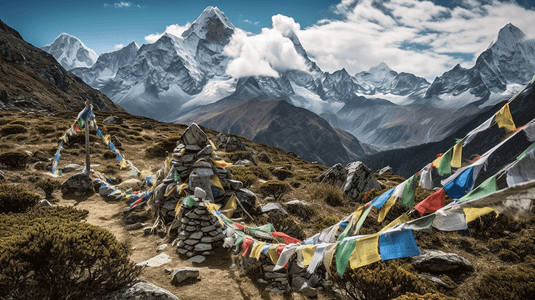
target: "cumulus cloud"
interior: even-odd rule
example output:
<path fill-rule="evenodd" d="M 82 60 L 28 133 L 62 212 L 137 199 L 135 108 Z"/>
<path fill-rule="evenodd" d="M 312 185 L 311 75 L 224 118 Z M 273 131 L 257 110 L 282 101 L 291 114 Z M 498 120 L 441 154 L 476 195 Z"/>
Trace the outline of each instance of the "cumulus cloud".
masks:
<path fill-rule="evenodd" d="M 184 31 L 186 31 L 191 25 L 192 24 L 188 22 L 187 24 L 183 26 L 176 24 L 171 25 L 167 26 L 165 31 L 163 32 L 165 33 L 157 33 L 146 36 L 143 38 L 149 43 L 153 43 L 157 41 L 163 34 L 168 33 L 178 37 L 180 37 Z"/>
<path fill-rule="evenodd" d="M 279 31 L 291 30 L 295 32 L 312 59 L 324 70 L 331 72 L 345 67 L 351 74 L 365 70 L 382 62 L 386 63 L 395 70 L 409 72 L 428 78 L 439 75 L 448 70 L 458 63 L 465 67 L 472 67 L 476 56 L 486 49 L 501 27 L 511 22 L 522 30 L 529 36 L 533 36 L 533 32 L 525 32 L 532 28 L 532 23 L 535 18 L 535 11 L 526 9 L 513 1 L 484 0 L 459 0 L 454 7 L 445 7 L 428 0 L 343 0 L 335 7 L 335 12 L 341 15 L 342 20 L 322 20 L 310 27 L 300 30 L 290 17 L 277 16 L 278 21 L 276 26 L 280 26 Z"/>
<path fill-rule="evenodd" d="M 135 5 L 131 2 L 128 2 L 122 1 L 112 4 L 104 3 L 104 7 L 124 8 L 135 7 L 141 8 L 141 6 L 139 5 Z"/>
<path fill-rule="evenodd" d="M 244 31 L 237 29 L 232 37 L 230 43 L 224 48 L 224 53 L 232 58 L 227 67 L 226 73 L 235 78 L 250 76 L 267 76 L 278 77 L 278 71 L 295 70 L 308 71 L 304 58 L 298 54 L 294 47 L 293 42 L 286 36 L 290 33 L 287 26 L 284 25 L 287 17 L 278 15 L 272 17 L 273 29 L 263 28 L 260 34 L 254 35 L 249 35 Z"/>
<path fill-rule="evenodd" d="M 117 50 L 121 49 L 125 46 L 122 44 L 118 44 L 114 46 L 114 49 Z"/>

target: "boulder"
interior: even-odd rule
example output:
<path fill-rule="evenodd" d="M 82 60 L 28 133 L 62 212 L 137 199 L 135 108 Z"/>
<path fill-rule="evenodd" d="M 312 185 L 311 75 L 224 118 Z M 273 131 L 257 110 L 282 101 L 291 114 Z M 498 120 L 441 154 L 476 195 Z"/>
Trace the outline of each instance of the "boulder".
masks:
<path fill-rule="evenodd" d="M 116 137 L 118 136 L 113 135 L 111 138 L 111 142 L 115 145 L 113 146 L 120 147 L 122 146 L 122 144 L 118 138 Z"/>
<path fill-rule="evenodd" d="M 216 148 L 221 149 L 225 148 L 228 138 L 225 134 L 221 133 L 220 133 L 216 136 L 215 143 Z"/>
<path fill-rule="evenodd" d="M 77 173 L 69 178 L 61 184 L 60 188 L 63 194 L 68 194 L 73 193 L 77 195 L 82 195 L 89 192 L 93 190 L 91 178 L 84 173 Z"/>
<path fill-rule="evenodd" d="M 172 279 L 171 283 L 174 285 L 177 285 L 181 283 L 190 278 L 198 278 L 199 276 L 199 269 L 196 268 L 186 267 L 187 268 L 175 269 L 172 274 Z"/>
<path fill-rule="evenodd" d="M 110 116 L 102 121 L 102 124 L 107 125 L 119 125 L 123 124 L 123 119 L 121 117 L 117 116 Z"/>
<path fill-rule="evenodd" d="M 205 261 L 206 257 L 201 255 L 196 255 L 198 256 L 195 256 L 187 260 L 193 263 L 195 263 L 199 264 Z"/>
<path fill-rule="evenodd" d="M 39 161 L 46 161 L 48 160 L 48 156 L 43 151 L 39 150 L 33 154 L 32 158 Z"/>
<path fill-rule="evenodd" d="M 114 300 L 118 299 L 125 300 L 141 300 L 145 299 L 160 300 L 178 300 L 180 299 L 168 291 L 157 286 L 144 280 L 140 280 L 136 282 L 128 285 L 100 299 L 103 300 Z"/>
<path fill-rule="evenodd" d="M 140 191 L 143 183 L 141 180 L 137 179 L 128 179 L 130 180 L 126 180 L 120 183 L 118 186 L 126 190 L 131 189 L 134 191 Z"/>
<path fill-rule="evenodd" d="M 268 203 L 262 207 L 262 212 L 264 213 L 276 215 L 280 215 L 287 216 L 288 214 L 287 212 L 280 204 L 276 203 Z"/>
<path fill-rule="evenodd" d="M 235 137 L 228 137 L 228 138 L 225 144 L 225 151 L 228 152 L 239 151 L 243 151 L 247 150 L 246 146 L 238 139 Z"/>
<path fill-rule="evenodd" d="M 254 163 L 252 161 L 245 159 L 241 160 L 239 160 L 233 163 L 233 166 L 239 166 L 254 165 Z"/>
<path fill-rule="evenodd" d="M 456 270 L 463 270 L 468 271 L 473 270 L 472 264 L 465 258 L 453 253 L 448 253 L 441 251 L 430 250 L 425 252 L 419 256 L 413 257 L 413 266 L 418 270 L 425 272 L 446 272 Z"/>
<path fill-rule="evenodd" d="M 144 129 L 151 130 L 155 129 L 154 128 L 154 125 L 150 122 L 145 122 L 141 124 L 140 123 L 140 127 Z"/>
<path fill-rule="evenodd" d="M 256 197 L 254 193 L 247 189 L 243 188 L 235 192 L 235 195 L 243 206 L 248 212 L 255 208 L 256 204 Z"/>
<path fill-rule="evenodd" d="M 317 289 L 314 288 L 310 286 L 309 282 L 304 278 L 300 276 L 294 276 L 292 280 L 292 289 L 297 292 L 307 297 L 311 297 L 313 298 L 317 297 Z"/>
<path fill-rule="evenodd" d="M 273 161 L 270 155 L 266 153 L 262 153 L 257 156 L 257 158 L 258 160 L 265 163 L 273 163 Z"/>
<path fill-rule="evenodd" d="M 195 123 L 192 123 L 185 131 L 181 137 L 181 141 L 186 145 L 197 145 L 201 147 L 203 147 L 208 144 L 209 144 L 209 140 L 207 136 L 203 130 Z"/>
<path fill-rule="evenodd" d="M 320 175 L 318 178 L 319 181 L 340 187 L 343 187 L 346 182 L 347 176 L 347 172 L 345 168 L 340 164 L 336 164 Z"/>
<path fill-rule="evenodd" d="M 158 267 L 167 263 L 171 262 L 172 260 L 170 256 L 164 253 L 162 253 L 148 260 L 139 263 L 136 265 L 141 266 L 154 267 Z"/>
<path fill-rule="evenodd" d="M 372 189 L 379 189 L 382 187 L 376 179 L 372 171 L 361 161 L 356 161 L 358 162 L 353 162 L 346 165 L 345 169 L 347 173 L 347 178 L 345 183 L 343 187 L 344 193 L 348 196 L 351 201 L 355 201 L 360 193 L 368 191 Z"/>
<path fill-rule="evenodd" d="M 81 166 L 78 164 L 69 164 L 63 167 L 62 171 L 64 174 L 67 173 L 72 172 L 78 170 Z"/>
<path fill-rule="evenodd" d="M 393 175 L 393 171 L 392 167 L 388 166 L 386 166 L 376 172 L 380 175 Z"/>

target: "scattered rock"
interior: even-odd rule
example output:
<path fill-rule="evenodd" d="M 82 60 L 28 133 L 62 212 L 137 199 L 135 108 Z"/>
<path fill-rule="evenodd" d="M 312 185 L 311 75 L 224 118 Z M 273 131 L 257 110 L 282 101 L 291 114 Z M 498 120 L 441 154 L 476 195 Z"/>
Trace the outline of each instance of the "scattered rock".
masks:
<path fill-rule="evenodd" d="M 241 160 L 239 160 L 235 162 L 234 162 L 233 166 L 239 166 L 254 165 L 254 163 L 252 161 L 245 159 Z"/>
<path fill-rule="evenodd" d="M 442 251 L 436 251 L 427 251 L 420 255 L 413 258 L 413 266 L 417 269 L 421 271 L 428 272 L 446 272 L 454 270 L 473 270 L 472 264 L 465 258 L 453 253 L 446 253 Z"/>
<path fill-rule="evenodd" d="M 347 177 L 347 172 L 345 168 L 340 164 L 336 164 L 320 175 L 318 178 L 319 181 L 340 187 L 344 187 L 342 186 L 346 183 Z"/>
<path fill-rule="evenodd" d="M 310 286 L 309 282 L 304 278 L 300 276 L 294 276 L 292 280 L 292 286 L 293 290 L 307 297 L 317 297 L 317 289 L 314 288 Z"/>
<path fill-rule="evenodd" d="M 239 200 L 243 206 L 247 211 L 251 211 L 256 205 L 256 197 L 254 193 L 248 189 L 242 188 L 235 192 L 235 195 Z"/>
<path fill-rule="evenodd" d="M 393 175 L 393 171 L 392 167 L 388 166 L 386 166 L 376 172 L 380 175 Z"/>
<path fill-rule="evenodd" d="M 163 244 L 157 247 L 157 252 L 159 252 L 163 251 L 167 248 L 168 244 Z"/>
<path fill-rule="evenodd" d="M 113 135 L 111 138 L 111 142 L 115 145 L 113 146 L 120 147 L 122 146 L 122 144 L 118 138 L 116 137 L 118 136 Z"/>
<path fill-rule="evenodd" d="M 262 153 L 257 156 L 257 158 L 258 160 L 265 163 L 273 163 L 273 161 L 270 155 L 266 153 Z"/>
<path fill-rule="evenodd" d="M 33 168 L 36 170 L 46 170 L 47 166 L 47 163 L 44 161 L 39 161 L 37 162 L 33 165 Z"/>
<path fill-rule="evenodd" d="M 69 164 L 63 167 L 62 171 L 64 174 L 67 173 L 75 171 L 81 168 L 82 167 L 78 164 Z"/>
<path fill-rule="evenodd" d="M 264 213 L 276 215 L 282 215 L 287 216 L 288 214 L 287 212 L 280 204 L 276 203 L 268 203 L 262 207 L 262 212 Z"/>
<path fill-rule="evenodd" d="M 139 263 L 136 265 L 141 266 L 154 267 L 158 267 L 167 263 L 171 262 L 172 260 L 170 256 L 164 253 L 162 253 L 148 260 Z"/>
<path fill-rule="evenodd" d="M 43 151 L 39 150 L 33 154 L 32 158 L 39 161 L 47 161 L 48 159 L 48 157 Z"/>
<path fill-rule="evenodd" d="M 199 264 L 205 261 L 206 257 L 202 255 L 199 255 L 195 256 L 187 260 L 193 263 L 195 263 Z"/>
<path fill-rule="evenodd" d="M 228 137 L 228 138 L 225 144 L 225 151 L 228 152 L 239 151 L 243 151 L 247 150 L 247 148 L 240 140 L 235 137 Z"/>
<path fill-rule="evenodd" d="M 124 300 L 141 300 L 145 299 L 158 300 L 178 300 L 180 299 L 168 291 L 157 286 L 144 280 L 140 280 L 108 295 L 100 299 L 103 300 L 115 300 L 119 299 Z"/>
<path fill-rule="evenodd" d="M 120 183 L 118 186 L 126 190 L 131 189 L 134 191 L 140 191 L 143 183 L 141 180 L 137 179 L 129 179 Z"/>
<path fill-rule="evenodd" d="M 196 268 L 186 267 L 187 268 L 175 269 L 172 274 L 172 279 L 171 283 L 174 285 L 177 285 L 181 283 L 190 278 L 198 278 L 199 276 L 199 269 Z"/>
<path fill-rule="evenodd" d="M 117 116 L 111 116 L 103 120 L 102 124 L 107 125 L 119 125 L 123 124 L 123 119 L 121 117 Z"/>
<path fill-rule="evenodd" d="M 145 122 L 141 124 L 140 123 L 140 127 L 144 129 L 151 130 L 155 129 L 154 128 L 154 125 L 150 122 Z"/>
<path fill-rule="evenodd" d="M 358 162 L 353 162 L 346 165 L 345 169 L 347 172 L 347 178 L 343 188 L 345 194 L 349 197 L 351 201 L 355 201 L 360 193 L 368 191 L 372 189 L 379 189 L 382 187 L 376 179 L 372 171 L 361 161 L 356 161 Z"/>
<path fill-rule="evenodd" d="M 92 192 L 92 181 L 90 177 L 83 173 L 77 173 L 69 178 L 64 182 L 60 185 L 61 192 L 65 194 L 74 193 L 78 195 L 82 195 L 88 192 Z"/>

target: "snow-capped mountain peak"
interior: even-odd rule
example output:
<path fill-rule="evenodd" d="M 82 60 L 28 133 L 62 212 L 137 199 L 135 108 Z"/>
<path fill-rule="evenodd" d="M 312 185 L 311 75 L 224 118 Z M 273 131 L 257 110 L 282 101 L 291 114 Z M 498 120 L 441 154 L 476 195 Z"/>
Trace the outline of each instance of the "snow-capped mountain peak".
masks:
<path fill-rule="evenodd" d="M 491 49 L 494 54 L 501 55 L 509 55 L 513 51 L 516 44 L 521 41 L 525 38 L 525 34 L 518 28 L 511 23 L 508 23 L 502 28 L 494 38 L 490 44 L 487 49 Z"/>
<path fill-rule="evenodd" d="M 224 31 L 229 30 L 233 32 L 235 28 L 234 26 L 222 11 L 221 11 L 216 7 L 208 6 L 192 24 L 190 28 L 185 31 L 182 35 L 182 37 L 187 38 L 194 32 L 200 39 L 208 39 L 217 40 L 219 34 L 220 36 Z"/>
<path fill-rule="evenodd" d="M 394 72 L 394 77 L 398 73 L 389 68 L 387 64 L 383 62 L 380 63 L 380 64 L 374 67 L 371 67 L 368 72 L 372 75 L 374 81 L 379 82 L 385 79 L 392 72 Z"/>
<path fill-rule="evenodd" d="M 68 70 L 79 67 L 91 67 L 96 61 L 98 57 L 94 51 L 86 46 L 77 38 L 66 33 L 61 33 L 54 41 L 54 42 L 41 48 L 43 50 L 53 55 L 56 59 L 64 68 Z"/>

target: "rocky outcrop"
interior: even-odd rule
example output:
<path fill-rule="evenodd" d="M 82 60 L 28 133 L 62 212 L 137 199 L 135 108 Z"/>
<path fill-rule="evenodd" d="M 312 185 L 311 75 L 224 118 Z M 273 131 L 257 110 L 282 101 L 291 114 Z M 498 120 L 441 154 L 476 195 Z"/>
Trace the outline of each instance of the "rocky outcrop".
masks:
<path fill-rule="evenodd" d="M 344 169 L 339 163 L 335 165 L 323 173 L 318 178 L 319 181 L 331 184 L 343 188 L 344 193 L 348 196 L 351 201 L 356 201 L 359 194 L 363 192 L 366 192 L 372 189 L 380 189 L 381 186 L 370 169 L 366 165 L 360 161 L 347 164 Z"/>
<path fill-rule="evenodd" d="M 108 295 L 100 299 L 103 300 L 114 300 L 118 299 L 125 300 L 143 300 L 147 299 L 156 300 L 178 300 L 180 299 L 168 291 L 157 286 L 144 280 L 140 280 L 119 290 Z"/>
<path fill-rule="evenodd" d="M 418 270 L 426 272 L 445 272 L 457 270 L 461 270 L 468 271 L 473 270 L 473 267 L 469 260 L 458 255 L 453 253 L 446 253 L 442 251 L 427 251 L 420 255 L 413 258 L 413 266 Z"/>

